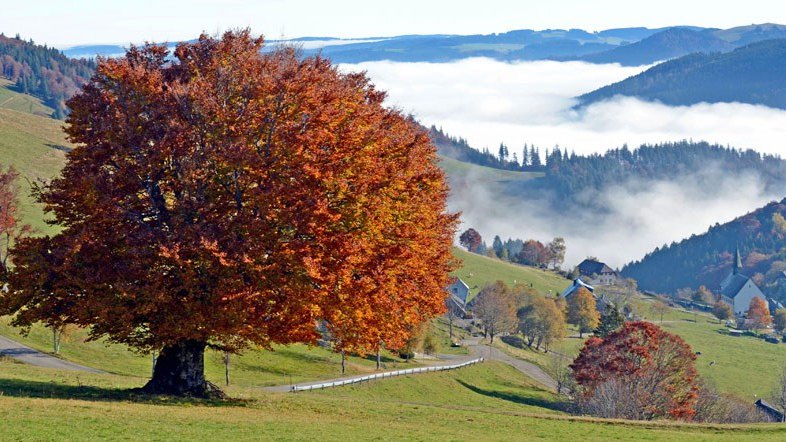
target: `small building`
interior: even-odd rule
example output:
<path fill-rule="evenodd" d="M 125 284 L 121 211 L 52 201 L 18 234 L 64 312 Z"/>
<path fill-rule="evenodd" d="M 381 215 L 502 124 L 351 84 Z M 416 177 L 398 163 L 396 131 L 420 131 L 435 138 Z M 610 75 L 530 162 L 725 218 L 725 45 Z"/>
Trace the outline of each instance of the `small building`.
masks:
<path fill-rule="evenodd" d="M 580 276 L 583 276 L 590 284 L 597 285 L 612 285 L 618 282 L 620 275 L 614 270 L 604 263 L 593 259 L 586 259 L 578 265 L 578 269 Z"/>
<path fill-rule="evenodd" d="M 756 407 L 768 416 L 772 421 L 777 422 L 784 422 L 784 413 L 761 399 L 758 399 L 755 403 Z"/>
<path fill-rule="evenodd" d="M 560 297 L 566 299 L 575 293 L 578 289 L 582 287 L 594 294 L 594 287 L 583 282 L 581 278 L 576 278 L 570 286 L 565 289 L 561 294 Z"/>
<path fill-rule="evenodd" d="M 738 248 L 735 253 L 735 259 L 733 265 L 732 273 L 725 278 L 721 283 L 720 288 L 720 299 L 731 306 L 736 315 L 746 315 L 751 301 L 756 296 L 769 305 L 768 300 L 751 278 L 740 273 L 742 266 L 739 250 Z"/>
<path fill-rule="evenodd" d="M 469 286 L 464 281 L 459 278 L 455 278 L 454 282 L 446 289 L 450 295 L 448 298 L 447 303 L 448 308 L 455 314 L 460 317 L 467 318 L 470 316 L 467 310 L 467 301 L 470 297 L 471 292 Z"/>
<path fill-rule="evenodd" d="M 608 307 L 613 305 L 613 303 L 607 299 L 605 295 L 597 295 L 594 287 L 585 283 L 581 278 L 576 278 L 570 286 L 565 289 L 559 296 L 567 301 L 580 288 L 584 288 L 592 294 L 596 301 L 596 307 L 599 312 L 603 312 Z"/>

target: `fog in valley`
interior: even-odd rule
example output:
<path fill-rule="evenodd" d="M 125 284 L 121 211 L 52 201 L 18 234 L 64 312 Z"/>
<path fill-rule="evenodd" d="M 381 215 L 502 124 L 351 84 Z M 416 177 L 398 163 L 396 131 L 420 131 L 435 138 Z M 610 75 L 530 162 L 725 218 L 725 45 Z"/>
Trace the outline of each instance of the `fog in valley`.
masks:
<path fill-rule="evenodd" d="M 702 104 L 678 108 L 621 97 L 574 111 L 574 97 L 638 73 L 645 69 L 574 62 L 529 62 L 507 63 L 479 58 L 450 63 L 412 63 L 374 62 L 341 66 L 345 70 L 365 70 L 376 85 L 389 92 L 388 103 L 410 113 L 425 125 L 436 125 L 452 135 L 465 138 L 474 147 L 496 151 L 501 141 L 520 156 L 524 142 L 544 150 L 559 146 L 580 154 L 601 153 L 610 148 L 693 139 L 778 154 L 784 151 L 783 129 L 786 125 L 786 111 L 743 104 Z M 544 202 L 546 196 L 529 192 L 514 199 L 503 197 L 483 180 L 475 180 L 471 175 L 462 177 L 464 186 L 455 186 L 450 201 L 451 210 L 463 211 L 462 228 L 475 227 L 489 244 L 496 233 L 505 238 L 534 238 L 545 242 L 558 235 L 566 238 L 568 249 L 566 264 L 572 266 L 588 255 L 597 256 L 613 266 L 622 266 L 659 246 L 704 232 L 711 224 L 726 222 L 785 195 L 766 190 L 760 178 L 752 174 L 732 175 L 709 164 L 705 168 L 677 181 L 627 182 L 581 196 L 600 209 L 591 212 L 567 205 L 555 209 Z"/>

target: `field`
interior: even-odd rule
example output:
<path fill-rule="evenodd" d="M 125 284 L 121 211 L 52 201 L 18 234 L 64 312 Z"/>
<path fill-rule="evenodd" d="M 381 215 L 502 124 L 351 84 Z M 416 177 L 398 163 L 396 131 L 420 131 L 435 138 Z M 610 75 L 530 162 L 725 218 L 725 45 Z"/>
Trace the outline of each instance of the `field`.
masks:
<path fill-rule="evenodd" d="M 12 165 L 20 172 L 21 178 L 19 184 L 21 189 L 20 196 L 22 211 L 22 220 L 41 232 L 48 233 L 54 229 L 43 222 L 43 213 L 40 207 L 34 204 L 30 195 L 30 184 L 42 179 L 49 179 L 56 175 L 66 160 L 64 149 L 71 146 L 66 140 L 61 128 L 62 122 L 40 114 L 51 114 L 51 109 L 45 107 L 37 100 L 29 96 L 16 93 L 6 88 L 8 82 L 0 79 L 0 166 Z"/>
<path fill-rule="evenodd" d="M 463 266 L 451 274 L 460 278 L 469 285 L 472 297 L 487 284 L 500 280 L 511 286 L 519 283 L 528 284 L 541 294 L 556 294 L 561 292 L 570 285 L 570 281 L 555 273 L 531 267 L 516 265 L 468 252 L 454 247 L 453 252 L 456 257 L 462 260 Z"/>
<path fill-rule="evenodd" d="M 233 387 L 227 391 L 238 399 L 231 402 L 180 401 L 136 396 L 126 389 L 135 384 L 124 377 L 112 375 L 87 375 L 35 369 L 0 360 L 0 419 L 14 424 L 3 427 L 3 439 L 47 440 L 52 439 L 85 440 L 107 439 L 194 440 L 226 439 L 243 440 L 352 440 L 360 438 L 367 440 L 566 440 L 578 438 L 585 440 L 741 440 L 780 439 L 786 436 L 786 428 L 776 424 L 751 426 L 689 425 L 608 421 L 568 416 L 561 412 L 562 404 L 551 394 L 537 388 L 517 372 L 500 363 L 488 363 L 457 371 L 414 376 L 312 393 L 268 393 L 260 389 Z"/>

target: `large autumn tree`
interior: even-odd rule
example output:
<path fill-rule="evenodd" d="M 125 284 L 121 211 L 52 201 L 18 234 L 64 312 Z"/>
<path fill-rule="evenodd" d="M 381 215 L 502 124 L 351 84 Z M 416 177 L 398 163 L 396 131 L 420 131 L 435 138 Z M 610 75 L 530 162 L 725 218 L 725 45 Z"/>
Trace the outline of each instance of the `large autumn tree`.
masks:
<path fill-rule="evenodd" d="M 101 337 L 159 355 L 152 379 L 145 388 L 148 392 L 205 396 L 214 389 L 204 378 L 203 357 L 206 347 L 235 353 L 253 345 L 317 341 L 317 321 L 326 324 L 339 351 L 374 351 L 383 343 L 392 349 L 403 345 L 421 322 L 444 310 L 456 216 L 445 213 L 447 188 L 428 134 L 398 111 L 383 107 L 384 95 L 361 73 L 343 73 L 321 57 L 302 58 L 291 48 L 262 53 L 263 40 L 241 31 L 179 45 L 172 55 L 163 45 L 132 47 L 123 58 L 100 60 L 96 75 L 71 101 L 66 133 L 78 147 L 71 151 L 61 175 L 39 191 L 38 197 L 63 231 L 55 236 L 22 240 L 14 251 L 13 291 L 3 302 L 5 313 L 16 312 L 14 324 L 21 326 L 52 319 L 89 328 L 93 340 Z"/>
<path fill-rule="evenodd" d="M 678 336 L 668 333 L 656 325 L 648 322 L 629 322 L 604 338 L 590 337 L 571 366 L 575 380 L 579 386 L 578 403 L 584 412 L 602 417 L 648 420 L 663 418 L 690 420 L 694 415 L 699 388 L 695 363 L 696 357 L 689 346 Z"/>

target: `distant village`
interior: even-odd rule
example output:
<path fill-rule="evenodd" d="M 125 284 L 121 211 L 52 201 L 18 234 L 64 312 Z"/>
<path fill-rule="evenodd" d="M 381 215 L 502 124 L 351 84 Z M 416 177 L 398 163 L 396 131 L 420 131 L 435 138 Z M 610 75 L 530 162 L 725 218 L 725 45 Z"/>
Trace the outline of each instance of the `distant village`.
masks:
<path fill-rule="evenodd" d="M 619 272 L 596 257 L 588 257 L 570 271 L 559 269 L 565 254 L 565 243 L 561 237 L 546 245 L 536 240 L 513 240 L 501 241 L 499 236 L 495 237 L 492 247 L 488 247 L 475 229 L 470 228 L 461 235 L 461 243 L 470 252 L 498 258 L 517 264 L 546 269 L 550 267 L 570 281 L 558 297 L 566 302 L 580 290 L 585 290 L 591 293 L 596 302 L 597 312 L 602 313 L 610 307 L 617 309 L 629 321 L 657 317 L 658 303 L 664 303 L 669 307 L 681 307 L 685 309 L 711 313 L 726 325 L 729 336 L 755 335 L 772 343 L 786 342 L 786 309 L 781 302 L 764 294 L 753 278 L 742 273 L 743 266 L 739 248 L 735 248 L 732 269 L 719 286 L 709 288 L 702 286 L 695 290 L 686 289 L 674 294 L 664 295 L 645 290 L 639 294 L 656 301 L 650 311 L 638 311 L 627 301 L 633 293 L 638 293 L 635 281 L 622 277 Z M 450 295 L 448 302 L 450 309 L 461 317 L 472 318 L 472 304 L 481 287 L 472 287 L 460 278 L 456 278 L 448 288 Z"/>

